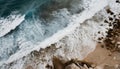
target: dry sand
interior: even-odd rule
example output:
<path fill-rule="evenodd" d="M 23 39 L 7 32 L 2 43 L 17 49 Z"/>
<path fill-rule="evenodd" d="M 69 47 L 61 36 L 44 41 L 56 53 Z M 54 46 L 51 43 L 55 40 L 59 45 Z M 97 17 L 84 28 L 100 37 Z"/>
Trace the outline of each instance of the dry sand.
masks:
<path fill-rule="evenodd" d="M 106 49 L 107 48 L 103 48 L 102 49 L 101 44 L 98 44 L 95 50 L 96 51 L 94 51 L 87 56 L 84 60 L 88 62 L 90 62 L 94 65 L 91 66 L 95 67 L 95 69 L 120 69 L 119 65 L 120 65 L 120 53 L 118 52 L 112 52 Z M 119 68 L 118 68 L 118 67 L 119 67 Z"/>

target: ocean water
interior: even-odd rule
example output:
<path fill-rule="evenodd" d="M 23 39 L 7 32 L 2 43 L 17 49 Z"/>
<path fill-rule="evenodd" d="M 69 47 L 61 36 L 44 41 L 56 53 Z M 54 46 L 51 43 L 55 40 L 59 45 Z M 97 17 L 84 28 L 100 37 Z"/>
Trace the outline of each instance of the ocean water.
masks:
<path fill-rule="evenodd" d="M 76 28 L 82 26 L 79 24 L 81 24 L 86 20 L 90 18 L 95 15 L 95 14 L 106 6 L 107 6 L 107 1 L 105 0 L 0 0 L 0 65 L 6 64 L 12 62 L 21 58 L 27 55 L 33 51 L 36 50 L 40 50 L 41 48 L 45 48 L 48 46 L 57 42 L 63 38 L 71 33 L 73 33 Z"/>

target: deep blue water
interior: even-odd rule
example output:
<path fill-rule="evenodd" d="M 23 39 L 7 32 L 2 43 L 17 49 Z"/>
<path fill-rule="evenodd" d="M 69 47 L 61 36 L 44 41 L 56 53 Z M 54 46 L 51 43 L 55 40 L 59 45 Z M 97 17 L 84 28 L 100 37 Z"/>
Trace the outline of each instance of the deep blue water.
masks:
<path fill-rule="evenodd" d="M 30 17 L 30 18 L 34 15 L 38 17 L 42 16 L 43 18 L 47 16 L 48 16 L 48 15 L 50 12 L 55 10 L 64 8 L 68 8 L 68 10 L 71 10 L 69 8 L 71 7 L 70 4 L 71 6 L 73 1 L 73 5 L 75 1 L 77 4 L 77 2 L 81 2 L 82 4 L 82 0 L 70 0 L 72 1 L 67 0 L 0 0 L 0 17 L 4 17 L 4 18 L 8 16 L 13 12 L 17 11 L 16 15 L 17 14 L 25 14 L 27 19 L 28 18 Z M 78 12 L 82 10 L 80 8 L 79 7 L 77 11 L 74 12 Z M 47 12 L 48 14 L 46 14 Z"/>
<path fill-rule="evenodd" d="M 40 6 L 46 3 L 48 3 L 52 0 L 0 0 L 0 17 L 5 17 L 9 16 L 12 12 L 16 11 L 21 14 L 26 14 L 26 16 L 30 16 L 34 13 L 35 13 L 38 7 L 42 7 Z"/>

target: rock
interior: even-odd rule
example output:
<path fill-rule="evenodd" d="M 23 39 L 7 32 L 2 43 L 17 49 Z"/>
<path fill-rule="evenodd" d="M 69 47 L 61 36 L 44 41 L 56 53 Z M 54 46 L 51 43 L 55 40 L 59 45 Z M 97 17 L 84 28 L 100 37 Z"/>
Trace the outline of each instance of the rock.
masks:
<path fill-rule="evenodd" d="M 57 57 L 53 57 L 53 63 L 54 69 L 64 69 L 64 63 L 58 58 Z"/>
<path fill-rule="evenodd" d="M 24 69 L 33 69 L 33 67 L 32 66 L 28 66 Z"/>
<path fill-rule="evenodd" d="M 65 69 L 80 69 L 78 66 L 73 63 L 65 67 Z"/>

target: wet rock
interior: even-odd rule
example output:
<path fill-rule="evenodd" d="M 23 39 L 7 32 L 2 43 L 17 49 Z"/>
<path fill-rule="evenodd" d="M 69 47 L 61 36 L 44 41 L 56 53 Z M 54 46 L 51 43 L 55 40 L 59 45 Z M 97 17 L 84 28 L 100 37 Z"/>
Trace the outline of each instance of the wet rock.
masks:
<path fill-rule="evenodd" d="M 114 14 L 110 9 L 106 9 L 106 12 L 109 14 L 113 15 Z"/>
<path fill-rule="evenodd" d="M 113 52 L 113 51 L 117 51 L 120 52 L 119 43 L 118 45 L 119 40 L 118 42 L 120 35 L 120 18 L 118 19 L 119 18 L 115 18 L 119 15 L 117 14 L 112 17 L 108 17 L 108 20 L 104 20 L 104 22 L 109 24 L 109 27 L 113 26 L 113 28 L 108 29 L 108 31 L 106 37 L 103 42 L 104 42 L 105 46 L 105 48 Z M 108 14 L 113 14 L 113 12 L 109 9 L 106 10 Z M 102 40 L 100 38 L 97 40 Z M 114 18 L 114 16 L 115 16 L 115 17 Z"/>

